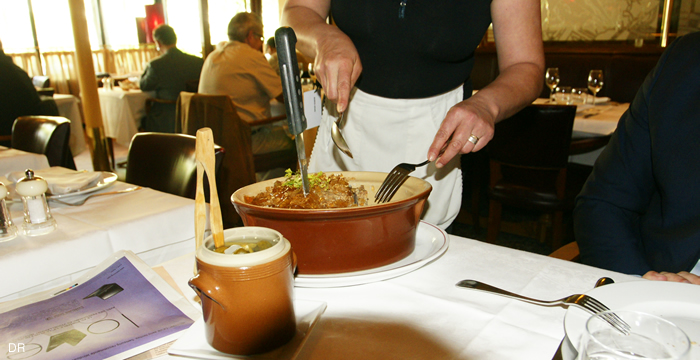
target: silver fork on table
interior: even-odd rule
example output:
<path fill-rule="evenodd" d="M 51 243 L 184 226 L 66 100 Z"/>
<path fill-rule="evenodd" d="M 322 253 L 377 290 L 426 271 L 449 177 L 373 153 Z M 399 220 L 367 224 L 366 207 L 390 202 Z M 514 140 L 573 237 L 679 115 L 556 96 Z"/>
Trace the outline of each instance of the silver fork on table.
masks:
<path fill-rule="evenodd" d="M 375 203 L 384 203 L 390 201 L 404 182 L 405 182 L 411 172 L 412 173 L 417 168 L 428 164 L 431 160 L 427 160 L 418 164 L 401 163 L 394 167 L 387 176 L 380 186 L 375 196 Z M 443 154 L 450 142 L 449 140 L 442 148 L 439 153 L 438 158 Z"/>
<path fill-rule="evenodd" d="M 140 185 L 135 187 L 133 187 L 117 191 L 115 191 L 93 194 L 88 196 L 77 202 L 73 203 L 57 199 L 57 198 L 48 197 L 48 201 L 53 201 L 64 205 L 73 206 L 78 206 L 82 205 L 89 199 L 93 197 L 101 196 L 118 194 L 131 192 L 142 189 Z"/>
<path fill-rule="evenodd" d="M 538 305 L 549 306 L 575 305 L 593 314 L 596 314 L 601 312 L 610 310 L 608 307 L 593 297 L 583 294 L 576 294 L 555 300 L 542 300 L 530 298 L 517 294 L 474 280 L 462 280 L 456 284 L 456 286 L 483 291 Z M 619 331 L 625 334 L 630 334 L 630 325 L 613 313 L 604 317 L 604 320 Z"/>

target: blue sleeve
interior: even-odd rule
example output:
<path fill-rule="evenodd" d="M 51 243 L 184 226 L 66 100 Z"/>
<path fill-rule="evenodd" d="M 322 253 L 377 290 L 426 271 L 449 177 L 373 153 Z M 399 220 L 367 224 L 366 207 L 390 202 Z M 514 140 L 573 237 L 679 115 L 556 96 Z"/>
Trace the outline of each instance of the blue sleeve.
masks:
<path fill-rule="evenodd" d="M 574 212 L 574 231 L 579 246 L 581 262 L 593 266 L 629 274 L 643 274 L 652 269 L 647 258 L 641 236 L 641 218 L 647 210 L 654 194 L 657 190 L 654 179 L 652 159 L 652 140 L 649 121 L 649 107 L 650 95 L 670 51 L 670 46 L 647 78 L 638 92 L 628 111 L 623 114 L 609 143 L 596 162 L 592 173 L 576 201 Z"/>

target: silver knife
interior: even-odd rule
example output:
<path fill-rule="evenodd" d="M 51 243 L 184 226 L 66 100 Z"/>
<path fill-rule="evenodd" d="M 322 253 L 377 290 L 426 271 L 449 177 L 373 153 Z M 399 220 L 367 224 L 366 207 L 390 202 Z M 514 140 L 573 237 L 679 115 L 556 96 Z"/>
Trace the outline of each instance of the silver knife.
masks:
<path fill-rule="evenodd" d="M 275 31 L 275 38 L 284 97 L 288 123 L 290 132 L 295 136 L 295 140 L 303 191 L 305 196 L 309 194 L 308 166 L 308 161 L 306 158 L 303 133 L 307 126 L 307 122 L 304 114 L 303 101 L 298 63 L 296 56 L 295 46 L 297 39 L 293 29 L 289 27 L 281 27 Z"/>

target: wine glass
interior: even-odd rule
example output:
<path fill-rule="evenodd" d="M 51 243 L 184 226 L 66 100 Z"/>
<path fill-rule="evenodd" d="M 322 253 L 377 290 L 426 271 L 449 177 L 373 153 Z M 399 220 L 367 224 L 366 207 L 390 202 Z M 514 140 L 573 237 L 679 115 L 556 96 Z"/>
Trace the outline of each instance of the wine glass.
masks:
<path fill-rule="evenodd" d="M 555 102 L 554 95 L 554 90 L 560 82 L 559 72 L 559 68 L 547 68 L 545 75 L 545 82 L 549 89 L 550 87 L 550 102 Z"/>
<path fill-rule="evenodd" d="M 593 105 L 595 105 L 596 95 L 601 89 L 604 83 L 603 70 L 591 70 L 588 77 L 588 88 L 593 94 Z"/>
<path fill-rule="evenodd" d="M 640 312 L 627 310 L 616 310 L 599 313 L 590 317 L 582 334 L 578 350 L 579 354 L 578 360 L 624 360 L 647 359 L 686 360 L 689 356 L 691 342 L 683 330 L 667 320 L 657 316 Z M 630 326 L 628 333 L 623 333 L 611 326 L 609 320 L 611 315 L 619 318 Z"/>

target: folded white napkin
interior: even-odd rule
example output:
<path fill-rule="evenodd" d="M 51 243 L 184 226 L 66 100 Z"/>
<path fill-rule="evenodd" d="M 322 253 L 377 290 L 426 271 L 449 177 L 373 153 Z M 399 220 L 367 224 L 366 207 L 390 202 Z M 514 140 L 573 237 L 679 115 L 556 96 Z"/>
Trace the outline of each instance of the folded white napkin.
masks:
<path fill-rule="evenodd" d="M 595 102 L 593 103 L 597 104 L 610 102 L 611 99 L 608 97 L 595 97 Z M 589 94 L 588 93 L 586 103 L 589 104 L 593 102 L 594 100 L 594 96 Z"/>
<path fill-rule="evenodd" d="M 94 186 L 101 178 L 101 172 L 97 172 L 77 171 L 60 167 L 53 167 L 34 171 L 35 175 L 40 176 L 46 180 L 48 184 L 48 192 L 55 195 L 72 193 Z M 25 176 L 24 172 L 18 171 L 7 175 L 8 180 L 16 184 L 17 181 Z"/>

